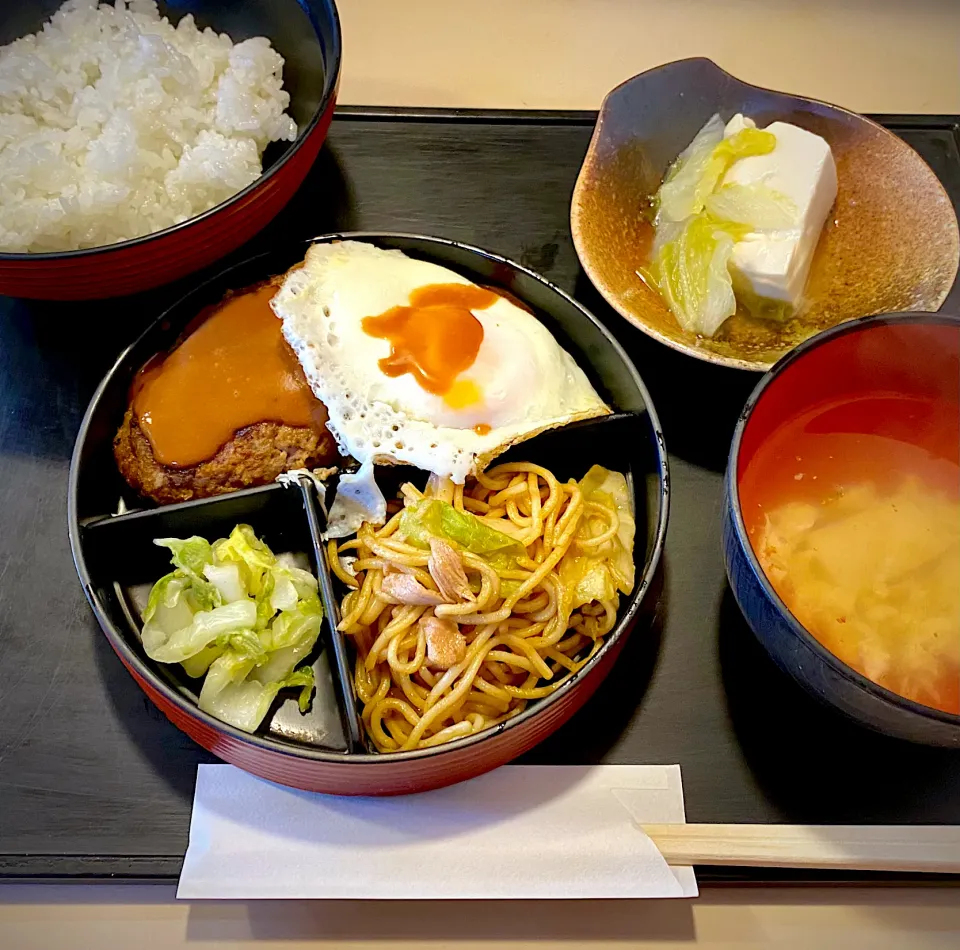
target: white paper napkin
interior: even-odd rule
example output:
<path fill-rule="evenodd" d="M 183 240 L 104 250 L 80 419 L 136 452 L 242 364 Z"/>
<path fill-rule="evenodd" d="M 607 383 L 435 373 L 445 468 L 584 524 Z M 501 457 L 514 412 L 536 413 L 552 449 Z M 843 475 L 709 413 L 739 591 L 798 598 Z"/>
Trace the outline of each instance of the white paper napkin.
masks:
<path fill-rule="evenodd" d="M 696 897 L 697 887 L 692 868 L 670 868 L 637 822 L 668 823 L 685 821 L 679 766 L 508 766 L 459 785 L 422 794 L 385 798 L 350 798 L 303 792 L 269 783 L 228 765 L 200 765 L 188 846 L 178 888 L 178 898 L 481 899 Z"/>

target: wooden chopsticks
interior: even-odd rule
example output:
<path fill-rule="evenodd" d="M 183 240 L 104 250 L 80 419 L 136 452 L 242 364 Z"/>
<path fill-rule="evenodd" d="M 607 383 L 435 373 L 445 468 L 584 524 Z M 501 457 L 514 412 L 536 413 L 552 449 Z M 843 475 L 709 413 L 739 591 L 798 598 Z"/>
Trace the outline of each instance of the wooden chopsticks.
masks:
<path fill-rule="evenodd" d="M 721 824 L 643 824 L 642 829 L 653 841 L 670 865 L 707 865 L 944 873 L 960 873 L 960 826 L 930 826 L 920 825 L 884 826 Z"/>

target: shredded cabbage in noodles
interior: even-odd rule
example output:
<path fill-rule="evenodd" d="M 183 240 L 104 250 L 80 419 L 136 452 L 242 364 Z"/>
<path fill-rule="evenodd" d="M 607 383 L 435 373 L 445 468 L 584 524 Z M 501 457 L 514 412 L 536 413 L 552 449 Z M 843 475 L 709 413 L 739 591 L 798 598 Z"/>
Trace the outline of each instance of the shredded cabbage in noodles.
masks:
<path fill-rule="evenodd" d="M 354 682 L 366 733 L 380 752 L 410 751 L 478 733 L 520 713 L 529 701 L 546 696 L 574 676 L 599 649 L 616 622 L 620 594 L 633 591 L 635 522 L 628 482 L 623 475 L 594 465 L 582 480 L 562 482 L 541 466 L 521 462 L 500 464 L 461 485 L 432 476 L 423 492 L 409 484 L 403 486 L 404 506 L 380 529 L 366 522 L 352 540 L 328 542 L 330 570 L 350 589 L 342 601 L 340 627 L 356 647 Z"/>

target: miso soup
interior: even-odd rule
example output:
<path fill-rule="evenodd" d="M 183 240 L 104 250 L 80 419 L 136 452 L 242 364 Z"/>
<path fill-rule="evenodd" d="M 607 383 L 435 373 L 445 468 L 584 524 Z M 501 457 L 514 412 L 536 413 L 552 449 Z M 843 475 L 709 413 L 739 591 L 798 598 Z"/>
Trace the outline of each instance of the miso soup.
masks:
<path fill-rule="evenodd" d="M 952 392 L 885 391 L 834 394 L 775 425 L 753 449 L 739 477 L 741 506 L 750 541 L 765 573 L 782 600 L 803 626 L 839 659 L 874 682 L 916 702 L 948 712 L 960 713 L 960 406 Z"/>

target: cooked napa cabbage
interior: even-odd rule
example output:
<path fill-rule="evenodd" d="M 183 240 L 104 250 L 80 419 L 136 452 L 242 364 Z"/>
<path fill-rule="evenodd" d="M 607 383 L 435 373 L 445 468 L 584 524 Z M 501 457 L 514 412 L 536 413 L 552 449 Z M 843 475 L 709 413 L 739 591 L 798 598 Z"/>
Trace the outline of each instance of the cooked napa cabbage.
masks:
<path fill-rule="evenodd" d="M 690 217 L 678 227 L 660 229 L 670 237 L 657 247 L 655 261 L 655 281 L 660 291 L 682 328 L 692 333 L 713 336 L 722 323 L 736 311 L 736 300 L 728 266 L 736 238 L 744 228 L 731 224 L 718 222 L 708 215 L 703 214 Z"/>
<path fill-rule="evenodd" d="M 301 712 L 308 708 L 315 680 L 310 666 L 297 667 L 313 650 L 321 629 L 322 613 L 316 578 L 288 555 L 276 556 L 248 525 L 237 525 L 228 537 L 211 544 L 201 537 L 156 539 L 155 544 L 170 549 L 174 570 L 154 584 L 143 614 L 142 644 L 149 658 L 161 663 L 180 663 L 191 678 L 205 677 L 198 702 L 201 709 L 249 733 L 259 726 L 281 688 L 299 687 Z"/>
<path fill-rule="evenodd" d="M 714 115 L 698 133 L 688 148 L 683 151 L 668 171 L 657 197 L 658 217 L 662 220 L 680 222 L 701 212 L 708 197 L 716 190 L 725 174 L 733 163 L 740 158 L 772 152 L 776 146 L 776 137 L 772 133 L 754 128 L 745 128 L 724 139 L 724 124 L 718 115 Z"/>
<path fill-rule="evenodd" d="M 773 230 L 791 227 L 796 222 L 798 210 L 794 202 L 788 196 L 762 185 L 742 185 L 736 183 L 724 185 L 707 197 L 703 206 L 709 215 L 717 221 L 730 222 L 749 226 L 753 230 Z"/>
<path fill-rule="evenodd" d="M 490 526 L 478 517 L 468 512 L 458 511 L 453 505 L 438 499 L 425 498 L 404 509 L 401 517 L 398 534 L 417 547 L 428 548 L 430 536 L 453 542 L 460 548 L 481 557 L 498 571 L 516 570 L 517 560 L 525 555 L 524 546 L 518 541 Z"/>
<path fill-rule="evenodd" d="M 796 222 L 797 208 L 788 197 L 762 185 L 722 184 L 729 167 L 742 158 L 770 153 L 776 146 L 775 134 L 748 126 L 725 138 L 723 121 L 714 114 L 670 168 L 654 200 L 656 236 L 651 265 L 641 276 L 658 288 L 683 330 L 712 338 L 726 319 L 735 313 L 737 303 L 728 267 L 735 243 L 753 231 L 787 228 Z"/>

